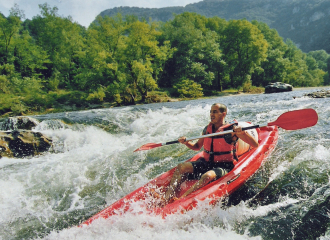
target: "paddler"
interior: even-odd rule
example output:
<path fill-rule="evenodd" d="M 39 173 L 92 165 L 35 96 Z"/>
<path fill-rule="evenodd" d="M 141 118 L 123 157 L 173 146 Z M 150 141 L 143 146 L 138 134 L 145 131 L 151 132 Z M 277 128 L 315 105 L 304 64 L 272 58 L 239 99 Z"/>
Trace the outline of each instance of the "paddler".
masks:
<path fill-rule="evenodd" d="M 237 158 L 235 154 L 236 147 L 235 145 L 239 138 L 254 148 L 260 144 L 246 131 L 242 131 L 241 127 L 237 126 L 237 122 L 228 123 L 224 120 L 227 114 L 227 108 L 224 104 L 216 103 L 211 106 L 210 115 L 211 122 L 203 129 L 203 135 L 226 130 L 233 129 L 234 132 L 225 135 L 221 135 L 211 138 L 206 138 L 200 139 L 196 142 L 186 141 L 186 137 L 181 137 L 177 140 L 192 150 L 199 151 L 203 146 L 204 148 L 203 157 L 194 162 L 186 162 L 178 164 L 170 182 L 169 186 L 166 191 L 164 199 L 167 203 L 177 199 L 176 194 L 182 182 L 186 179 L 200 179 L 194 185 L 181 196 L 181 198 L 204 186 L 212 181 L 220 178 L 226 174 L 234 168 L 234 163 Z"/>

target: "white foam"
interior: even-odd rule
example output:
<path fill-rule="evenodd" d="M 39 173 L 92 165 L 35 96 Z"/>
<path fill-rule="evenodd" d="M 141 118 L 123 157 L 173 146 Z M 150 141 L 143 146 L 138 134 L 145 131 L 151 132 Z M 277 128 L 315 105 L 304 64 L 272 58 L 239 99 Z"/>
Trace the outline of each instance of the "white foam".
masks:
<path fill-rule="evenodd" d="M 124 216 L 118 217 L 114 217 L 111 219 L 98 219 L 89 226 L 85 226 L 82 228 L 75 227 L 70 229 L 66 229 L 59 232 L 54 231 L 45 238 L 50 240 L 55 239 L 112 239 L 116 240 L 131 239 L 143 239 L 147 240 L 152 239 L 166 240 L 171 239 L 233 239 L 262 239 L 258 237 L 250 237 L 246 235 L 239 235 L 232 230 L 203 223 L 201 223 L 199 218 L 194 219 L 188 215 L 181 215 L 176 214 L 169 217 L 170 218 L 163 219 L 158 216 L 152 216 L 145 214 L 139 215 L 125 214 Z"/>
<path fill-rule="evenodd" d="M 0 225 L 5 223 L 6 222 L 15 220 L 17 216 L 21 215 L 22 208 L 25 204 L 21 201 L 23 200 L 24 202 L 25 188 L 24 184 L 8 176 L 5 180 L 0 179 L 0 207 L 1 211 L 0 218 Z"/>
<path fill-rule="evenodd" d="M 202 129 L 208 122 L 208 115 L 205 111 L 201 106 L 193 107 L 188 106 L 184 109 L 169 109 L 164 107 L 158 110 L 149 110 L 144 114 L 140 114 L 139 118 L 133 121 L 130 128 L 133 132 L 140 136 L 142 135 L 142 139 L 146 141 L 166 141 L 179 138 L 180 136 L 185 135 L 190 132 L 194 132 L 196 131 L 201 133 Z"/>
<path fill-rule="evenodd" d="M 124 108 L 95 110 L 65 114 L 73 122 L 70 116 L 79 117 L 79 123 L 86 117 L 89 125 L 74 123 L 70 125 L 61 121 L 45 120 L 34 131 L 42 131 L 53 139 L 54 146 L 53 151 L 39 156 L 23 159 L 1 158 L 0 163 L 0 239 L 9 239 L 18 236 L 8 236 L 17 234 L 22 230 L 43 234 L 42 230 L 28 221 L 32 218 L 38 219 L 41 225 L 52 226 L 66 222 L 68 215 L 76 214 L 81 217 L 79 210 L 94 211 L 112 203 L 149 181 L 158 174 L 166 171 L 194 153 L 181 145 L 163 146 L 164 152 L 155 150 L 133 153 L 133 150 L 148 142 L 164 142 L 174 140 L 183 135 L 189 137 L 198 136 L 209 121 L 209 110 L 213 102 L 222 102 L 230 108 L 227 120 L 234 118 L 240 121 L 251 121 L 256 124 L 274 121 L 278 116 L 287 111 L 318 105 L 309 99 L 280 99 L 274 102 L 274 96 L 250 96 L 206 100 L 177 108 L 161 107 L 147 110 L 130 107 Z M 243 202 L 238 205 L 222 209 L 221 205 L 211 208 L 203 202 L 198 208 L 183 214 L 174 214 L 164 219 L 144 213 L 136 215 L 128 214 L 108 219 L 99 219 L 89 226 L 81 228 L 75 227 L 53 231 L 44 239 L 172 239 L 261 239 L 261 237 L 250 237 L 248 226 L 241 235 L 237 233 L 235 227 L 247 219 L 265 216 L 270 212 L 285 206 L 296 203 L 299 199 L 284 198 L 275 203 L 253 208 L 249 207 Z M 316 147 L 315 140 L 309 140 L 300 132 L 302 140 L 290 138 L 292 133 L 281 131 L 280 141 L 284 144 L 290 141 L 290 146 L 302 146 L 303 150 L 299 150 L 293 160 L 284 158 L 283 151 L 279 150 L 276 154 L 281 157 L 271 170 L 266 170 L 270 181 L 276 179 L 292 165 L 311 160 L 321 162 L 326 168 L 330 156 L 329 145 L 322 134 Z M 323 110 L 329 109 L 328 105 L 319 108 L 320 120 L 326 122 L 329 117 Z M 108 124 L 115 129 L 103 130 L 102 125 L 106 128 Z M 326 125 L 316 126 L 321 132 Z M 141 210 L 137 204 L 133 211 L 137 212 Z M 99 120 L 93 127 L 93 119 Z M 10 229 L 11 234 L 5 229 Z"/>
<path fill-rule="evenodd" d="M 296 157 L 295 156 L 294 163 L 298 163 L 297 164 L 303 161 L 318 161 L 322 162 L 327 165 L 330 166 L 329 160 L 330 156 L 330 148 L 328 148 L 320 144 L 317 145 L 301 151 Z M 312 146 L 312 144 L 308 144 L 311 146 Z"/>
<path fill-rule="evenodd" d="M 270 212 L 297 202 L 297 200 L 286 198 L 280 202 L 273 204 L 258 207 L 255 209 L 248 208 L 243 201 L 238 206 L 222 209 L 220 204 L 213 206 L 208 205 L 207 201 L 199 203 L 197 208 L 183 214 L 172 214 L 163 219 L 159 216 L 153 216 L 146 213 L 141 213 L 143 210 L 137 203 L 133 213 L 127 213 L 121 216 L 113 216 L 108 219 L 97 219 L 90 226 L 85 225 L 81 228 L 75 227 L 69 229 L 65 229 L 59 232 L 55 231 L 51 232 L 45 239 L 51 240 L 56 239 L 116 239 L 120 240 L 127 239 L 157 239 L 161 240 L 174 239 L 252 239 L 256 240 L 262 238 L 258 236 L 254 237 L 250 237 L 248 231 L 242 235 L 235 232 L 235 224 L 242 222 L 252 217 L 265 216 Z M 140 212 L 140 214 L 133 214 L 136 213 Z"/>

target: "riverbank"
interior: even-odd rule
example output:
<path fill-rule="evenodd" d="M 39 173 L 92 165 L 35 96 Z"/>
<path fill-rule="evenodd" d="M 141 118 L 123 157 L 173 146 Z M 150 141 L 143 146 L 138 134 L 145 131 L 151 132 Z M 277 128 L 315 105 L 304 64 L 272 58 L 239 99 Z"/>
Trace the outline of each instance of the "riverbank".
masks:
<path fill-rule="evenodd" d="M 42 115 L 52 113 L 67 112 L 87 110 L 94 109 L 107 108 L 118 107 L 117 103 L 111 102 L 103 102 L 95 103 L 83 102 L 79 102 L 79 99 L 74 99 L 74 101 L 71 99 L 66 99 L 68 100 L 55 104 L 57 105 L 46 108 L 31 107 L 31 110 L 18 112 L 9 111 L 4 113 L 5 114 L 0 115 L 0 119 L 9 117 L 29 115 Z M 137 102 L 136 105 L 140 105 L 159 102 L 172 102 L 192 100 L 199 99 L 207 99 L 220 97 L 231 96 L 246 94 L 264 94 L 264 88 L 256 88 L 251 91 L 247 92 L 242 90 L 231 89 L 220 92 L 213 91 L 212 93 L 207 96 L 196 98 L 177 98 L 169 96 L 161 92 L 154 92 L 150 95 L 149 102 L 145 103 Z M 329 88 L 330 86 L 320 86 L 318 87 L 305 87 L 293 88 L 293 91 L 296 91 L 308 89 L 320 89 Z M 32 110 L 36 108 L 38 110 Z"/>
<path fill-rule="evenodd" d="M 115 102 L 108 102 L 100 99 L 89 101 L 85 93 L 75 91 L 73 92 L 60 90 L 58 91 L 36 96 L 27 95 L 22 96 L 18 96 L 7 94 L 0 94 L 0 119 L 9 117 L 33 115 L 42 115 L 52 113 L 67 112 L 87 110 L 93 109 L 108 108 L 123 106 L 127 106 L 125 104 L 119 105 Z M 149 92 L 147 98 L 144 102 L 136 101 L 135 105 L 164 102 L 173 102 L 198 99 L 196 98 L 176 98 L 172 96 L 165 90 L 158 91 Z M 220 92 L 213 91 L 206 96 L 200 98 L 211 98 L 241 94 L 236 90 L 231 89 Z"/>

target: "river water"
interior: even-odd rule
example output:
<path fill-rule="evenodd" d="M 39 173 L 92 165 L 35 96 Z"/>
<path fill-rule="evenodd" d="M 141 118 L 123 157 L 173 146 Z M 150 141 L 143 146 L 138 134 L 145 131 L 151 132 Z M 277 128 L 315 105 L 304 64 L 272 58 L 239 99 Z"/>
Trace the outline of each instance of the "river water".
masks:
<path fill-rule="evenodd" d="M 54 145 L 52 151 L 37 157 L 22 159 L 0 158 L 0 239 L 109 239 L 113 240 L 138 239 L 263 239 L 330 239 L 330 134 L 329 130 L 330 116 L 330 99 L 314 99 L 301 97 L 306 93 L 318 90 L 306 89 L 292 92 L 272 94 L 240 95 L 199 100 L 153 104 L 35 116 L 41 123 L 34 129 L 52 137 Z M 276 120 L 278 116 L 288 111 L 307 108 L 312 108 L 317 111 L 319 118 L 318 124 L 313 127 L 295 131 L 286 131 L 280 128 L 277 147 L 262 167 L 244 186 L 225 202 L 219 203 L 214 208 L 202 203 L 195 209 L 184 214 L 174 214 L 164 219 L 146 214 L 136 215 L 129 213 L 106 220 L 100 219 L 82 228 L 76 226 L 94 214 L 181 162 L 193 156 L 195 152 L 180 144 L 175 144 L 144 151 L 133 153 L 135 149 L 146 143 L 152 142 L 156 143 L 174 140 L 183 135 L 189 137 L 200 136 L 204 126 L 208 124 L 210 107 L 215 102 L 225 103 L 229 107 L 228 120 L 250 121 L 254 124 L 262 124 Z"/>

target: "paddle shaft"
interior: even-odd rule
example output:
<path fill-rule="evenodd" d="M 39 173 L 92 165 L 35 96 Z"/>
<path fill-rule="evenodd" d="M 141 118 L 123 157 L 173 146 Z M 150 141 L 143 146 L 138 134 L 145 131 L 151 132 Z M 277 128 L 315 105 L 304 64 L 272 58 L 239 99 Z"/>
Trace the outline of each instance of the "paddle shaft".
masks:
<path fill-rule="evenodd" d="M 296 130 L 305 128 L 313 126 L 318 122 L 318 116 L 315 110 L 311 109 L 302 109 L 300 110 L 296 110 L 287 112 L 280 115 L 276 121 L 261 125 L 255 125 L 241 128 L 243 131 L 251 129 L 263 127 L 268 126 L 277 126 L 285 130 Z M 134 152 L 143 150 L 147 150 L 158 147 L 171 144 L 177 143 L 180 141 L 177 140 L 163 143 L 149 143 L 142 146 L 134 151 Z M 204 138 L 231 133 L 234 131 L 232 129 L 227 131 L 219 132 L 200 136 L 196 137 L 188 138 L 185 140 L 187 141 Z"/>
<path fill-rule="evenodd" d="M 222 135 L 234 132 L 233 130 L 228 130 L 226 131 L 218 132 L 210 134 L 198 136 L 196 137 L 186 138 L 186 141 L 189 141 L 199 139 L 211 137 L 215 136 Z M 268 124 L 263 124 L 265 125 L 255 125 L 247 127 L 243 127 L 242 130 L 243 131 L 251 129 L 253 129 L 268 126 Z M 177 140 L 173 141 L 162 143 L 162 146 L 167 145 L 174 144 L 179 142 L 180 141 Z"/>

